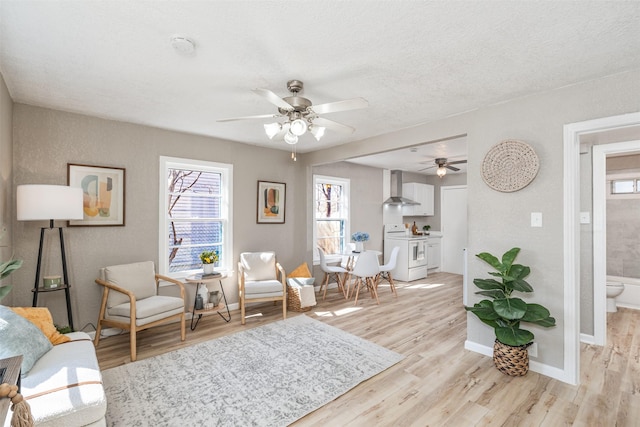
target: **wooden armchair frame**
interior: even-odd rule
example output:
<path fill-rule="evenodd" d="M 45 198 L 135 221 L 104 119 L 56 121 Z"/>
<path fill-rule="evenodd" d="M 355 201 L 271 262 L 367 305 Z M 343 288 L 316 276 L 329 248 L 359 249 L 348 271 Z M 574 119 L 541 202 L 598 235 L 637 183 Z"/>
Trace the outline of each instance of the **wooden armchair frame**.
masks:
<path fill-rule="evenodd" d="M 255 298 L 246 298 L 245 289 L 245 279 L 244 268 L 241 261 L 238 264 L 238 273 L 239 295 L 241 314 L 241 323 L 243 326 L 246 322 L 245 315 L 245 304 L 248 303 L 274 301 L 274 306 L 278 301 L 282 301 L 283 305 L 283 318 L 286 319 L 287 309 L 287 292 L 285 271 L 279 262 L 276 262 L 276 280 L 282 283 L 283 291 L 282 296 Z"/>
<path fill-rule="evenodd" d="M 130 331 L 130 348 L 131 360 L 135 361 L 137 357 L 136 336 L 137 332 L 162 324 L 174 319 L 180 319 L 181 341 L 185 341 L 186 337 L 185 322 L 185 312 L 169 316 L 165 318 L 154 321 L 144 325 L 136 326 L 136 298 L 134 293 L 105 280 L 100 279 L 96 279 L 95 282 L 104 287 L 100 311 L 94 341 L 94 345 L 97 349 L 100 339 L 101 330 L 103 326 L 113 327 Z M 112 290 L 127 295 L 130 303 L 130 322 L 128 323 L 118 321 L 104 318 L 108 300 L 109 292 Z M 155 274 L 156 288 L 156 295 L 159 289 L 160 280 L 172 283 L 178 286 L 180 290 L 180 296 L 185 302 L 185 289 L 183 283 L 175 279 L 163 275 Z"/>

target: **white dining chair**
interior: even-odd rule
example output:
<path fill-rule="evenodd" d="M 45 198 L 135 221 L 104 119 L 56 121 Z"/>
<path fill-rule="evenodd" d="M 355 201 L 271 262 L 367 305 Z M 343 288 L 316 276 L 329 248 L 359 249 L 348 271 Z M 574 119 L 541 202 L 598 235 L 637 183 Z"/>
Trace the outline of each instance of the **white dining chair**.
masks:
<path fill-rule="evenodd" d="M 348 273 L 348 270 L 342 267 L 338 266 L 329 266 L 326 261 L 325 254 L 321 248 L 317 248 L 318 250 L 320 261 L 320 266 L 325 275 L 318 292 L 321 293 L 324 286 L 323 301 L 326 297 L 326 294 L 330 278 L 333 276 L 335 278 L 338 288 L 343 294 L 347 298 L 347 294 L 344 285 L 344 281 Z"/>
<path fill-rule="evenodd" d="M 355 277 L 354 287 L 352 292 L 356 292 L 354 304 L 356 306 L 360 289 L 363 287 L 367 287 L 371 293 L 372 297 L 376 299 L 377 304 L 379 304 L 376 288 L 376 281 L 380 271 L 378 260 L 378 253 L 374 251 L 365 251 L 360 253 L 353 269 L 350 274 Z"/>
<path fill-rule="evenodd" d="M 392 250 L 388 262 L 380 267 L 380 272 L 377 278 L 376 283 L 376 290 L 381 280 L 383 279 L 388 281 L 390 285 L 391 290 L 396 298 L 397 294 L 394 281 L 392 276 L 392 272 L 396 267 L 397 259 L 400 248 L 396 245 Z"/>

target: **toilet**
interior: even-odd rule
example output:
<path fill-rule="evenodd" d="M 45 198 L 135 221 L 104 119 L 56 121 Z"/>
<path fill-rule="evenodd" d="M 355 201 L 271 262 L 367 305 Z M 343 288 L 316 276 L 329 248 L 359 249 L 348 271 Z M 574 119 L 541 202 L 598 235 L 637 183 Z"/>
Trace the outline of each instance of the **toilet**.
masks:
<path fill-rule="evenodd" d="M 625 288 L 624 283 L 613 281 L 607 281 L 606 286 L 607 308 L 607 312 L 617 312 L 616 300 L 614 299 L 618 296 L 623 292 Z"/>

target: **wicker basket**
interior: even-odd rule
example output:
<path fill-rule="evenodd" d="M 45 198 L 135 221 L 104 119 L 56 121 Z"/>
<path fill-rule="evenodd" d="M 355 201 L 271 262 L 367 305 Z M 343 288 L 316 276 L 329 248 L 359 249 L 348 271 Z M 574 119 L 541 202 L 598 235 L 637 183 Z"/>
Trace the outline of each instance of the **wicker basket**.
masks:
<path fill-rule="evenodd" d="M 300 295 L 299 288 L 290 286 L 291 285 L 287 284 L 287 309 L 291 311 L 298 312 L 306 312 L 311 310 L 312 306 L 302 308 L 300 305 Z"/>
<path fill-rule="evenodd" d="M 510 376 L 524 376 L 528 372 L 529 364 L 527 345 L 515 347 L 503 344 L 496 339 L 494 345 L 493 361 L 496 367 L 500 372 Z"/>

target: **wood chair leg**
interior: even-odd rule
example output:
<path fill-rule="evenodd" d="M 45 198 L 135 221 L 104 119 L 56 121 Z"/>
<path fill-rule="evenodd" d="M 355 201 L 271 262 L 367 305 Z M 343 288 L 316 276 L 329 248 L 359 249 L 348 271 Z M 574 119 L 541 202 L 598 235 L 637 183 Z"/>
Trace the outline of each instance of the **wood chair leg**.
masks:
<path fill-rule="evenodd" d="M 241 296 L 240 304 L 241 312 L 241 324 L 244 325 L 245 325 L 246 321 L 245 316 L 245 305 L 244 300 Z"/>
<path fill-rule="evenodd" d="M 103 294 L 101 303 L 101 307 L 99 313 L 95 336 L 94 339 L 94 347 L 97 348 L 100 340 L 102 327 L 101 321 L 104 319 L 104 314 L 105 314 L 108 295 L 109 290 L 106 287 L 103 291 Z"/>
<path fill-rule="evenodd" d="M 136 329 L 135 324 L 132 324 L 132 326 L 130 329 L 130 346 L 131 362 L 136 361 L 137 356 Z"/>
<path fill-rule="evenodd" d="M 357 305 L 358 295 L 359 297 L 359 291 L 361 283 L 361 279 L 362 278 L 358 277 L 355 282 L 354 286 L 356 293 L 355 298 L 354 305 Z"/>
<path fill-rule="evenodd" d="M 386 274 L 388 274 L 388 278 L 391 288 L 392 291 L 395 297 L 397 298 L 397 293 L 396 289 L 395 284 L 390 271 Z"/>
<path fill-rule="evenodd" d="M 324 301 L 326 299 L 326 295 L 331 274 L 327 273 L 325 273 L 325 279 L 326 279 L 324 284 L 324 288 L 323 299 Z"/>
<path fill-rule="evenodd" d="M 185 313 L 183 312 L 180 319 L 181 337 L 181 341 L 185 341 L 186 337 L 186 332 L 185 325 L 186 327 L 185 317 Z"/>

